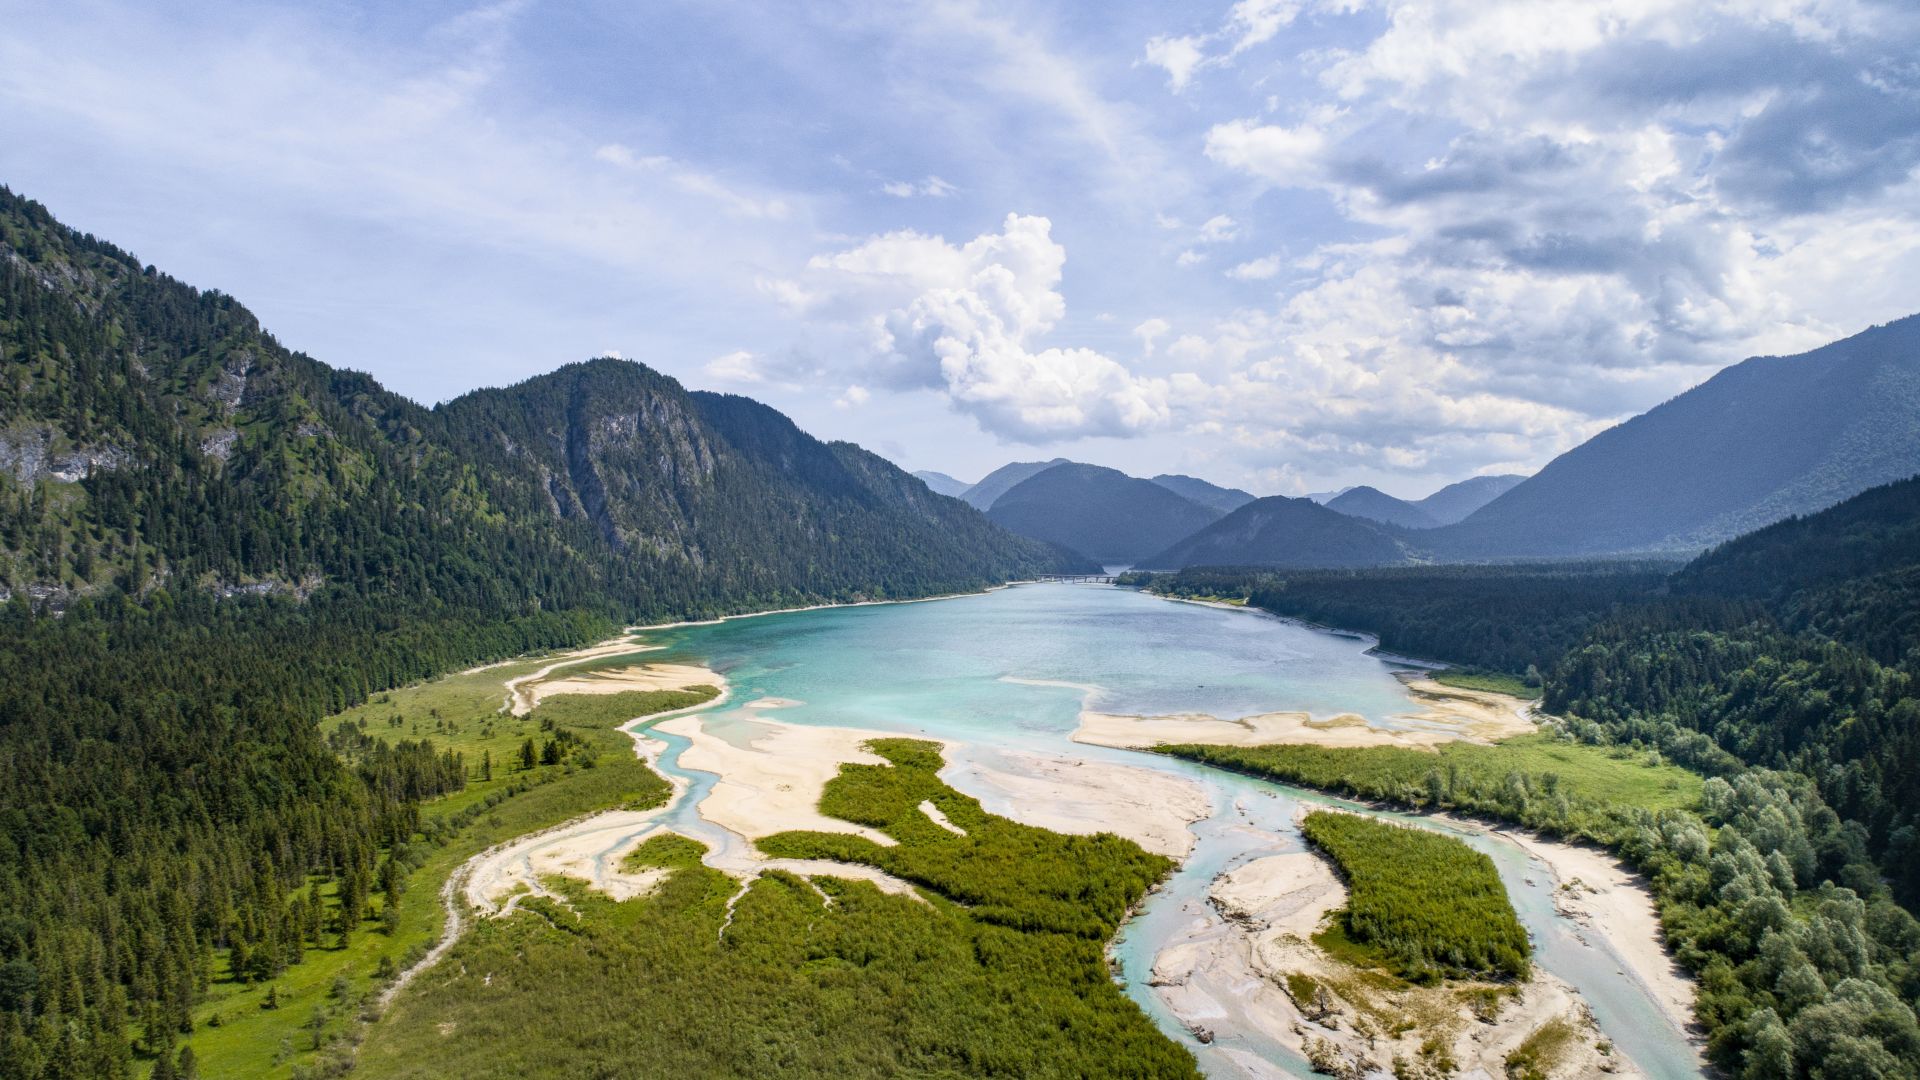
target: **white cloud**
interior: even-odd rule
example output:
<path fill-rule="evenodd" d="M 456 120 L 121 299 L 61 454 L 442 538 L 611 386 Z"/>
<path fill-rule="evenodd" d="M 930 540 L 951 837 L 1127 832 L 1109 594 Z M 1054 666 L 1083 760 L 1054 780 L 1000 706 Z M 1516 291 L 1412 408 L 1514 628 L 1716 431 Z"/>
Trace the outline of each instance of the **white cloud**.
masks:
<path fill-rule="evenodd" d="M 1144 54 L 1145 62 L 1167 71 L 1169 89 L 1176 93 L 1184 91 L 1197 73 L 1206 68 L 1228 66 L 1242 53 L 1271 40 L 1297 17 L 1302 6 L 1300 0 L 1240 0 L 1230 8 L 1224 24 L 1214 32 L 1197 35 L 1159 35 L 1148 40 Z"/>
<path fill-rule="evenodd" d="M 1184 90 L 1205 58 L 1202 48 L 1205 39 L 1193 36 L 1163 36 L 1150 39 L 1145 48 L 1145 61 L 1167 71 L 1169 87 L 1176 93 Z"/>
<path fill-rule="evenodd" d="M 1195 250 L 1189 249 L 1180 252 L 1174 261 L 1178 267 L 1187 268 L 1200 264 L 1206 260 L 1206 255 Z"/>
<path fill-rule="evenodd" d="M 715 358 L 705 365 L 704 370 L 708 376 L 726 382 L 745 384 L 757 384 L 766 381 L 766 376 L 756 356 L 749 351 L 739 350 Z"/>
<path fill-rule="evenodd" d="M 839 398 L 835 402 L 835 407 L 844 410 L 857 408 L 867 403 L 870 399 L 870 391 L 857 384 L 848 386 Z"/>
<path fill-rule="evenodd" d="M 1276 255 L 1270 255 L 1238 264 L 1226 272 L 1228 276 L 1239 280 L 1254 281 L 1269 280 L 1277 275 L 1281 267 L 1281 258 Z"/>
<path fill-rule="evenodd" d="M 1155 317 L 1148 319 L 1134 327 L 1133 334 L 1140 341 L 1143 354 L 1150 357 L 1154 353 L 1156 341 L 1170 331 L 1171 325 L 1167 320 Z"/>
<path fill-rule="evenodd" d="M 1360 48 L 1308 56 L 1328 96 L 1295 98 L 1293 117 L 1215 122 L 1204 143 L 1210 161 L 1278 188 L 1318 192 L 1367 241 L 1326 243 L 1293 262 L 1306 282 L 1271 311 L 1246 313 L 1168 349 L 1195 366 L 1225 371 L 1205 411 L 1229 424 L 1244 459 L 1266 467 L 1467 473 L 1499 463 L 1533 464 L 1746 354 L 1793 352 L 1910 310 L 1920 259 L 1920 109 L 1901 122 L 1889 96 L 1920 101 L 1920 79 L 1885 75 L 1898 90 L 1860 90 L 1862 71 L 1892 72 L 1920 41 L 1920 24 L 1848 0 L 1782 1 L 1765 14 L 1726 5 L 1676 5 L 1626 0 L 1555 4 L 1477 0 L 1365 0 L 1387 29 Z M 1231 279 L 1270 280 L 1289 264 L 1274 255 L 1228 269 Z M 1768 113 L 1791 106 L 1794 118 L 1752 136 Z M 1818 151 L 1795 141 L 1829 123 Z"/>
<path fill-rule="evenodd" d="M 1305 125 L 1290 127 L 1241 119 L 1214 126 L 1208 133 L 1205 143 L 1205 154 L 1217 163 L 1251 173 L 1279 186 L 1306 187 L 1318 182 L 1321 174 L 1321 157 L 1327 145 L 1326 137 L 1318 128 Z"/>
<path fill-rule="evenodd" d="M 1231 217 L 1223 214 L 1211 217 L 1199 228 L 1198 239 L 1200 243 L 1219 243 L 1233 239 L 1238 233 L 1238 226 Z"/>
<path fill-rule="evenodd" d="M 1047 218 L 1009 214 L 1000 232 L 982 235 L 961 245 L 911 231 L 883 234 L 852 248 L 813 257 L 807 265 L 804 285 L 849 322 L 849 337 L 864 340 L 876 377 L 894 388 L 934 388 L 988 431 L 1013 441 L 1038 442 L 1091 435 L 1130 436 L 1164 428 L 1172 422 L 1171 385 L 1167 379 L 1137 376 L 1115 360 L 1088 348 L 1047 346 L 1042 341 L 1065 316 L 1065 299 L 1058 290 L 1067 252 L 1053 239 Z"/>
<path fill-rule="evenodd" d="M 955 194 L 958 190 L 955 186 L 937 176 L 929 176 L 920 181 L 892 181 L 883 183 L 880 190 L 885 194 L 898 198 L 926 197 L 943 198 Z"/>

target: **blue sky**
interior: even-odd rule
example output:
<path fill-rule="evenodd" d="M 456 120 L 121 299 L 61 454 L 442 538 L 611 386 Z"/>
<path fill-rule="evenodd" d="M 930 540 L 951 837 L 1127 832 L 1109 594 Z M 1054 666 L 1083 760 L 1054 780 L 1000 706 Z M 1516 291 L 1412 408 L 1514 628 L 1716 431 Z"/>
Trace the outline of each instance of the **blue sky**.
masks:
<path fill-rule="evenodd" d="M 1920 10 L 1867 0 L 1660 3 L 1641 0 L 1250 0 L 1216 4 L 768 3 L 0 3 L 0 181 L 191 282 L 235 293 L 287 344 L 431 402 L 609 352 L 646 362 L 696 387 L 745 393 L 782 408 L 809 430 L 970 479 L 1007 460 L 1067 456 L 1146 473 L 1176 470 L 1281 495 L 1368 481 L 1407 497 L 1474 473 L 1523 470 L 1749 354 L 1794 352 L 1920 309 Z"/>

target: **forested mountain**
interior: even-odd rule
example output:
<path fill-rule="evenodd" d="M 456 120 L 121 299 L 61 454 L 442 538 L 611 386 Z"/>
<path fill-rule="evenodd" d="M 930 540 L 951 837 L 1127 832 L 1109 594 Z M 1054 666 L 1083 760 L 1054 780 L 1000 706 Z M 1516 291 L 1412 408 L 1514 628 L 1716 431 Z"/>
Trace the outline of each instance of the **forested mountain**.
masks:
<path fill-rule="evenodd" d="M 0 855 L 0 1077 L 128 1077 L 135 1052 L 166 1052 L 187 1029 L 216 951 L 230 948 L 249 978 L 274 978 L 322 931 L 321 882 L 338 917 L 329 941 L 358 933 L 374 884 L 418 826 L 418 801 L 461 787 L 467 768 L 423 742 L 374 740 L 351 768 L 320 741 L 314 721 L 380 690 L 488 659 L 591 641 L 627 622 L 699 616 L 806 601 L 915 596 L 1091 564 L 1008 532 L 858 447 L 814 441 L 776 412 L 742 398 L 694 393 L 637 364 L 603 359 L 429 409 L 280 346 L 233 298 L 187 287 L 104 242 L 62 228 L 38 205 L 0 188 L 0 599 Z"/>
<path fill-rule="evenodd" d="M 1349 489 L 1324 503 L 1327 508 L 1350 516 L 1409 529 L 1433 528 L 1440 523 L 1415 504 L 1396 498 L 1370 486 L 1363 485 Z"/>
<path fill-rule="evenodd" d="M 1304 498 L 1269 497 L 1255 500 L 1177 543 L 1138 562 L 1149 569 L 1176 569 L 1189 566 L 1277 566 L 1309 568 L 1374 566 L 1405 562 L 1413 550 L 1402 531 L 1349 516 Z"/>
<path fill-rule="evenodd" d="M 919 470 L 911 474 L 921 480 L 936 494 L 958 498 L 973 485 L 941 472 L 930 470 Z"/>
<path fill-rule="evenodd" d="M 137 594 L 155 586 L 307 594 L 326 586 L 565 607 L 591 602 L 651 613 L 973 586 L 1054 566 L 1057 554 L 1008 534 L 857 447 L 813 441 L 776 412 L 740 399 L 687 393 L 674 381 L 628 361 L 601 360 L 428 410 L 384 390 L 367 376 L 334 369 L 282 347 L 232 298 L 188 288 L 107 245 L 61 228 L 36 205 L 5 192 L 0 205 L 0 586 L 48 598 L 113 584 Z"/>
<path fill-rule="evenodd" d="M 1011 463 L 993 471 L 958 496 L 970 505 L 982 511 L 990 509 L 1000 496 L 1016 485 L 1042 471 L 1068 462 L 1062 457 L 1043 462 L 1022 462 Z"/>
<path fill-rule="evenodd" d="M 1878 487 L 1816 515 L 1784 521 L 1731 541 L 1695 560 L 1672 579 L 1674 594 L 1760 601 L 1791 631 L 1812 631 L 1861 649 L 1881 664 L 1900 664 L 1920 673 L 1920 477 Z"/>
<path fill-rule="evenodd" d="M 1794 514 L 1809 513 L 1920 470 L 1920 316 L 1911 316 L 1797 356 L 1753 358 L 1727 368 L 1697 387 L 1562 454 L 1539 472 L 1432 539 L 1443 554 L 1466 557 L 1554 556 L 1663 551 L 1690 553 Z"/>
<path fill-rule="evenodd" d="M 1130 477 L 1114 469 L 1068 462 L 1044 469 L 1008 490 L 995 501 L 987 517 L 1016 533 L 1064 545 L 1099 562 L 1129 563 L 1157 551 L 1216 520 L 1218 512 L 1187 499 L 1154 482 Z"/>
<path fill-rule="evenodd" d="M 1462 520 L 1526 479 L 1522 474 L 1501 474 L 1475 477 L 1448 485 L 1413 504 L 1439 524 L 1452 524 Z"/>
<path fill-rule="evenodd" d="M 1152 482 L 1160 485 L 1192 501 L 1211 508 L 1224 515 L 1253 500 L 1255 496 L 1238 488 L 1225 488 L 1195 477 L 1176 474 L 1160 474 L 1151 478 Z"/>

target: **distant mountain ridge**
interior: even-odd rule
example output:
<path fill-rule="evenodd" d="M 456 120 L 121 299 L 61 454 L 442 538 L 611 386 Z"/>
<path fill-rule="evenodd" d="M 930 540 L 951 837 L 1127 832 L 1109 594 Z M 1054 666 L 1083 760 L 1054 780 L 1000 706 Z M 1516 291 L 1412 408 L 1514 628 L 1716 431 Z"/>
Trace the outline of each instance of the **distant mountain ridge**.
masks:
<path fill-rule="evenodd" d="M 1474 477 L 1448 485 L 1426 497 L 1411 503 L 1440 525 L 1457 523 L 1525 480 L 1527 476 L 1520 474 L 1499 474 Z"/>
<path fill-rule="evenodd" d="M 1732 365 L 1690 390 L 1585 442 L 1453 526 L 1433 532 L 1435 551 L 1449 557 L 1552 557 L 1635 552 L 1692 552 L 1795 514 L 1812 513 L 1873 487 L 1920 472 L 1920 316 L 1911 316 L 1801 354 L 1757 357 Z"/>
<path fill-rule="evenodd" d="M 1434 528 L 1440 523 L 1418 505 L 1396 498 L 1370 486 L 1363 485 L 1349 489 L 1323 504 L 1329 509 L 1351 516 L 1410 529 Z"/>
<path fill-rule="evenodd" d="M 1055 458 L 1048 461 L 1011 463 L 993 471 L 958 496 L 970 505 L 983 512 L 989 509 L 1008 490 L 1039 472 L 1069 462 L 1064 458 Z"/>
<path fill-rule="evenodd" d="M 937 471 L 921 470 L 911 474 L 921 480 L 937 494 L 953 497 L 959 497 L 973 485 Z"/>
<path fill-rule="evenodd" d="M 1128 476 L 1114 469 L 1068 462 L 1040 470 L 1000 496 L 986 513 L 992 521 L 1018 534 L 1059 544 L 1102 563 L 1130 563 L 1200 529 L 1220 516 L 1218 511 L 1188 499 L 1157 483 Z"/>
<path fill-rule="evenodd" d="M 1235 488 L 1226 488 L 1195 477 L 1177 474 L 1160 474 L 1150 478 L 1152 482 L 1158 484 L 1192 501 L 1225 514 L 1256 499 L 1251 493 Z"/>
<path fill-rule="evenodd" d="M 1141 569 L 1170 570 L 1193 566 L 1270 566 L 1294 568 L 1345 568 L 1383 565 L 1407 561 L 1416 551 L 1403 530 L 1344 514 L 1306 498 L 1275 497 L 1257 499 L 1163 550 L 1138 561 Z"/>

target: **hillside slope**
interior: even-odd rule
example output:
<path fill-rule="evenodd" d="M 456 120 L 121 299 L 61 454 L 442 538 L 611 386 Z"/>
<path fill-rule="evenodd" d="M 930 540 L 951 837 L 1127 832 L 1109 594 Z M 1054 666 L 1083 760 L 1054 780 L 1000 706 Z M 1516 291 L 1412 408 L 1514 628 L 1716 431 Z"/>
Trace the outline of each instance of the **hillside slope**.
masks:
<path fill-rule="evenodd" d="M 1064 463 L 1037 473 L 1000 496 L 988 512 L 989 519 L 1015 533 L 1062 545 L 1101 563 L 1130 563 L 1206 526 L 1220 515 L 1212 509 L 1192 502 L 1155 483 L 1099 466 Z"/>
<path fill-rule="evenodd" d="M 1305 498 L 1268 497 L 1256 500 L 1173 545 L 1138 562 L 1143 568 L 1171 570 L 1191 566 L 1264 566 L 1298 568 L 1336 568 L 1390 565 L 1407 561 L 1413 549 L 1395 529 L 1343 514 Z"/>
<path fill-rule="evenodd" d="M 1817 511 L 1872 487 L 1920 472 L 1920 315 L 1903 319 L 1796 356 L 1753 358 L 1727 368 L 1688 392 L 1592 438 L 1460 522 L 1432 536 L 1444 554 L 1467 557 L 1558 556 L 1629 552 L 1691 552 L 1795 514 Z"/>

